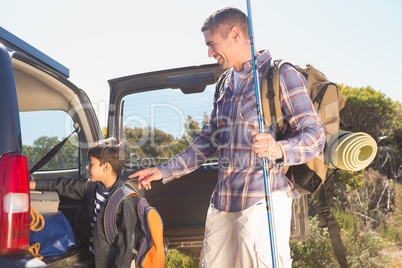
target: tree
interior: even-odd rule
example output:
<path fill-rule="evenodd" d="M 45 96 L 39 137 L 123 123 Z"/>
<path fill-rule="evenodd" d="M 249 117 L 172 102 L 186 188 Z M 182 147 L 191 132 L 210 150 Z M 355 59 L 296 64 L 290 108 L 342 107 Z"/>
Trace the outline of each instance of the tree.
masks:
<path fill-rule="evenodd" d="M 51 170 L 64 169 L 75 168 L 79 166 L 78 159 L 78 153 L 79 153 L 77 144 L 78 136 L 73 134 L 69 139 L 59 151 L 47 164 L 43 166 L 40 170 Z M 32 146 L 23 145 L 23 153 L 27 156 L 29 165 L 32 168 L 37 162 L 60 142 L 57 137 L 42 136 L 35 140 Z"/>
<path fill-rule="evenodd" d="M 128 149 L 130 156 L 130 161 L 132 165 L 145 167 L 148 166 L 155 166 L 167 161 L 169 158 L 173 157 L 187 148 L 193 139 L 201 132 L 201 128 L 198 122 L 189 114 L 186 121 L 184 124 L 185 130 L 182 136 L 176 138 L 172 135 L 164 132 L 158 129 L 144 128 L 132 128 L 124 127 L 124 135 L 125 139 L 128 143 Z M 204 113 L 202 124 L 208 121 L 208 116 Z"/>
<path fill-rule="evenodd" d="M 391 136 L 396 128 L 400 128 L 402 123 L 402 116 L 400 103 L 393 101 L 382 93 L 371 88 L 372 87 L 360 88 L 353 88 L 340 84 L 339 87 L 346 100 L 346 105 L 341 111 L 341 117 L 345 124 L 350 127 L 351 132 L 365 132 L 371 135 L 376 140 L 384 136 Z M 345 126 L 342 126 L 343 129 L 348 130 Z"/>
<path fill-rule="evenodd" d="M 174 155 L 179 153 L 187 148 L 195 136 L 199 134 L 201 131 L 199 124 L 195 121 L 191 115 L 188 115 L 186 122 L 184 123 L 185 131 L 183 135 L 179 138 L 177 138 L 177 142 L 172 149 L 173 149 Z"/>
<path fill-rule="evenodd" d="M 346 104 L 340 113 L 341 118 L 346 126 L 341 125 L 341 129 L 356 132 L 364 132 L 370 135 L 377 141 L 378 147 L 378 153 L 376 158 L 371 166 L 382 173 L 396 180 L 402 180 L 402 112 L 401 105 L 398 101 L 394 102 L 382 93 L 369 87 L 363 88 L 353 88 L 340 84 L 339 87 L 346 100 Z"/>
<path fill-rule="evenodd" d="M 103 127 L 102 130 L 102 134 L 103 138 L 106 138 L 107 136 L 107 127 Z"/>
<path fill-rule="evenodd" d="M 165 161 L 172 156 L 172 150 L 177 142 L 172 135 L 164 132 L 158 129 L 144 128 L 132 128 L 124 127 L 124 136 L 128 146 L 128 150 L 130 157 L 129 161 L 132 165 L 144 167 L 153 166 L 160 164 Z"/>

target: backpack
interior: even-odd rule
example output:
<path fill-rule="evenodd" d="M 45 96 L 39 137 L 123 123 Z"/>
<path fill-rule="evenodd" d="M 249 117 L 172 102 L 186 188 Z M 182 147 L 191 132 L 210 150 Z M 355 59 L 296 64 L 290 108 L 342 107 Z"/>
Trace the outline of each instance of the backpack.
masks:
<path fill-rule="evenodd" d="M 276 139 L 280 139 L 285 128 L 279 97 L 280 83 L 280 69 L 286 64 L 291 66 L 302 74 L 306 79 L 308 92 L 319 117 L 324 125 L 326 137 L 326 148 L 330 141 L 331 136 L 338 133 L 341 121 L 339 112 L 345 105 L 345 100 L 335 83 L 331 82 L 323 73 L 309 64 L 305 68 L 283 61 L 277 60 L 270 63 L 264 72 L 261 90 L 263 111 L 265 124 L 272 127 Z M 339 228 L 327 202 L 325 194 L 324 183 L 328 181 L 332 176 L 336 170 L 329 176 L 327 176 L 328 166 L 329 161 L 324 148 L 322 152 L 316 157 L 303 164 L 289 167 L 285 167 L 286 176 L 291 180 L 295 188 L 301 195 L 316 194 L 319 196 L 319 215 L 320 221 L 318 225 L 320 228 L 328 227 L 331 243 L 336 257 L 341 267 L 348 267 L 345 251 L 341 238 Z"/>
<path fill-rule="evenodd" d="M 130 194 L 136 208 L 136 215 L 138 219 L 135 229 L 135 239 L 133 251 L 135 255 L 135 267 L 140 268 L 154 268 L 165 267 L 168 244 L 169 243 L 167 238 L 163 236 L 163 222 L 157 210 L 153 207 L 149 205 L 146 199 L 141 197 L 132 189 L 125 187 L 120 187 L 110 196 L 105 208 L 104 226 L 105 230 L 106 238 L 109 244 L 112 245 L 117 235 L 116 216 L 116 212 L 120 203 Z M 93 184 L 90 180 L 87 187 L 89 192 Z"/>
<path fill-rule="evenodd" d="M 326 147 L 330 141 L 331 135 L 338 133 L 341 120 L 339 112 L 345 105 L 345 100 L 335 83 L 331 82 L 324 74 L 311 65 L 307 65 L 305 68 L 280 60 L 271 61 L 266 68 L 263 75 L 261 90 L 261 101 L 265 126 L 271 126 L 276 140 L 283 139 L 283 133 L 286 127 L 280 104 L 280 69 L 286 64 L 292 66 L 306 78 L 308 91 L 315 108 L 325 128 L 326 136 Z M 341 267 L 348 267 L 344 247 L 340 235 L 339 228 L 327 202 L 324 189 L 324 184 L 336 173 L 336 169 L 331 175 L 327 175 L 329 161 L 324 149 L 318 156 L 304 164 L 287 167 L 285 167 L 286 176 L 290 179 L 297 191 L 302 195 L 315 194 L 319 196 L 319 214 L 320 220 L 319 227 L 328 227 L 332 246 L 336 257 Z M 216 84 L 215 99 L 223 87 L 225 79 L 230 73 L 230 68 L 220 76 Z M 301 227 L 308 229 L 308 213 L 306 213 L 304 222 L 300 221 Z M 305 240 L 308 236 L 304 236 L 300 241 Z"/>
<path fill-rule="evenodd" d="M 277 140 L 283 139 L 282 133 L 285 129 L 279 96 L 279 76 L 281 67 L 286 64 L 292 66 L 298 71 L 304 75 L 307 81 L 307 86 L 310 96 L 320 118 L 324 125 L 326 133 L 326 140 L 328 144 L 331 137 L 339 131 L 340 121 L 339 111 L 345 106 L 345 100 L 335 83 L 329 81 L 325 75 L 311 65 L 308 65 L 304 68 L 280 60 L 270 61 L 264 72 L 261 87 L 261 101 L 265 126 L 271 126 Z M 324 149 L 318 156 L 304 164 L 284 168 L 287 176 L 292 182 L 296 190 L 303 195 L 316 193 L 327 179 L 328 161 Z M 227 76 L 230 74 L 230 69 L 224 72 L 216 82 L 215 99 L 222 89 Z"/>
<path fill-rule="evenodd" d="M 276 60 L 271 63 L 266 69 L 264 73 L 261 89 L 261 99 L 265 123 L 267 126 L 271 126 L 277 139 L 281 139 L 281 135 L 285 128 L 279 97 L 279 81 L 280 69 L 285 65 L 289 65 L 293 67 L 306 77 L 308 91 L 314 106 L 325 128 L 327 145 L 330 141 L 331 135 L 338 134 L 340 123 L 339 111 L 345 106 L 345 100 L 335 83 L 331 82 L 324 74 L 309 64 L 304 68 L 284 61 Z M 296 190 L 301 194 L 314 194 L 325 182 L 327 178 L 328 162 L 328 157 L 325 156 L 325 148 L 318 156 L 304 164 L 289 167 L 285 167 L 287 177 L 291 180 L 294 185 Z"/>

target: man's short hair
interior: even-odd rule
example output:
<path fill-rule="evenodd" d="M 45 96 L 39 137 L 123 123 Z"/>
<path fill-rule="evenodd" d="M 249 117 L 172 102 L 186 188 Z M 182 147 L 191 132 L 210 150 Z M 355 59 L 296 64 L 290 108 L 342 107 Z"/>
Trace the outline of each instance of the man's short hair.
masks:
<path fill-rule="evenodd" d="M 128 154 L 126 146 L 125 141 L 121 141 L 119 144 L 115 138 L 109 138 L 107 139 L 100 140 L 96 142 L 89 148 L 88 153 L 88 157 L 93 157 L 99 160 L 101 165 L 107 162 L 110 164 L 115 174 L 118 174 L 123 166 L 124 166 L 128 158 Z"/>
<path fill-rule="evenodd" d="M 248 18 L 246 14 L 241 10 L 237 8 L 233 7 L 224 7 L 214 12 L 205 20 L 201 29 L 202 32 L 209 30 L 214 34 L 218 30 L 222 37 L 222 38 L 226 38 L 234 26 L 238 27 L 242 33 L 248 36 Z"/>

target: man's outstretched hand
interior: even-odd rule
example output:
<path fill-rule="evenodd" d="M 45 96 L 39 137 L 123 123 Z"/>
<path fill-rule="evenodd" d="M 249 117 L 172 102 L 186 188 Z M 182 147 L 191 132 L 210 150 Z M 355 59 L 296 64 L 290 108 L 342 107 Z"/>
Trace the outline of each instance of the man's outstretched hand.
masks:
<path fill-rule="evenodd" d="M 127 177 L 129 178 L 133 178 L 138 177 L 138 189 L 140 189 L 143 187 L 147 190 L 151 190 L 151 182 L 157 180 L 161 180 L 163 177 L 161 172 L 158 168 L 154 167 L 156 168 L 148 168 L 137 172 Z"/>

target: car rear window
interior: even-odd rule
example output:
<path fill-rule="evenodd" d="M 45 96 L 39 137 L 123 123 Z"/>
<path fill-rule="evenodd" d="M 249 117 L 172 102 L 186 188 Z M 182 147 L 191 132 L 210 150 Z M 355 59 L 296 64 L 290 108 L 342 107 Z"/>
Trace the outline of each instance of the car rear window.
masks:
<path fill-rule="evenodd" d="M 49 111 L 38 111 L 20 112 L 20 116 L 22 136 L 23 152 L 27 157 L 29 162 L 29 168 L 31 168 L 55 146 L 73 131 L 73 122 L 70 116 L 63 111 L 55 110 Z M 60 170 L 77 168 L 79 166 L 78 147 L 78 135 L 74 133 L 55 156 L 44 166 L 38 170 Z"/>
<path fill-rule="evenodd" d="M 128 162 L 128 166 L 145 168 L 145 167 L 158 165 L 173 157 L 186 148 L 194 137 L 200 132 L 203 125 L 208 119 L 212 108 L 213 96 L 215 89 L 215 85 L 209 85 L 202 93 L 184 94 L 178 89 L 173 89 L 169 88 L 137 93 L 125 96 L 121 101 L 122 115 L 120 122 L 124 139 L 129 143 L 130 160 Z"/>

